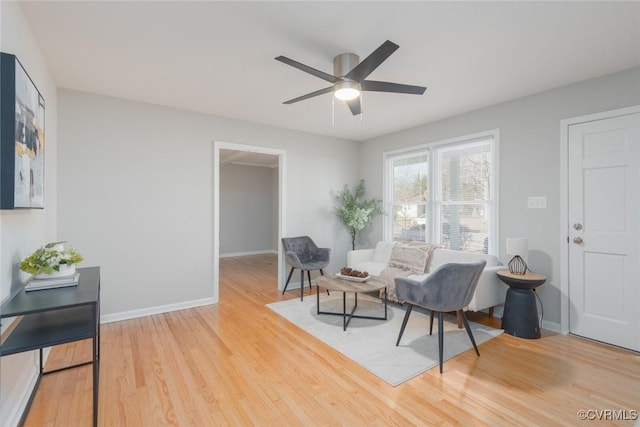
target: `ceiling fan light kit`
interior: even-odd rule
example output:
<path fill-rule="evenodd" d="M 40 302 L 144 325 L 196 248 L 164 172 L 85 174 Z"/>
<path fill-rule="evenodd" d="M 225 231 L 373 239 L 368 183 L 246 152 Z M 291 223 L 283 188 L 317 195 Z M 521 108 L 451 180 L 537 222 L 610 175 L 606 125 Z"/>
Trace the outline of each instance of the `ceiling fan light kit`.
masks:
<path fill-rule="evenodd" d="M 349 81 L 338 82 L 334 87 L 334 96 L 338 99 L 347 101 L 348 100 L 352 100 L 360 96 L 360 86 L 357 82 Z"/>
<path fill-rule="evenodd" d="M 283 104 L 291 104 L 333 91 L 336 99 L 345 100 L 353 115 L 361 115 L 361 102 L 360 95 L 362 91 L 371 91 L 422 95 L 427 87 L 409 85 L 387 82 L 364 80 L 400 46 L 387 40 L 360 63 L 358 54 L 346 53 L 335 56 L 333 61 L 334 69 L 334 75 L 323 72 L 283 56 L 279 56 L 274 59 L 329 82 L 332 86 L 286 101 Z"/>
<path fill-rule="evenodd" d="M 335 56 L 333 61 L 334 65 L 334 75 L 342 80 L 334 84 L 334 96 L 338 99 L 347 101 L 357 98 L 360 94 L 361 89 L 359 83 L 350 79 L 345 79 L 345 76 L 359 64 L 359 56 L 352 53 L 345 53 L 340 55 Z"/>

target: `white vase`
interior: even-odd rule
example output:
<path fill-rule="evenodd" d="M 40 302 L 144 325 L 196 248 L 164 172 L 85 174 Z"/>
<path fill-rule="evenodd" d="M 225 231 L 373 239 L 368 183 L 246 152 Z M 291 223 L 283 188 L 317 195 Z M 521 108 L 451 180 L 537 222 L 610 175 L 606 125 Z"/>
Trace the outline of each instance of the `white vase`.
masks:
<path fill-rule="evenodd" d="M 42 273 L 32 276 L 37 279 L 43 279 L 58 278 L 71 276 L 75 274 L 76 270 L 76 264 L 60 264 L 59 271 L 52 271 L 51 274 Z"/>

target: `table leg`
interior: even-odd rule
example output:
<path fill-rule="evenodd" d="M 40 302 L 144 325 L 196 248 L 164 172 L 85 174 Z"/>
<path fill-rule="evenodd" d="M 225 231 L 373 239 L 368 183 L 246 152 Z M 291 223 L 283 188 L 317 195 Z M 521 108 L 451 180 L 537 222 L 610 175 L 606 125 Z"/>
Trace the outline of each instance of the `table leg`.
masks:
<path fill-rule="evenodd" d="M 342 292 L 343 294 L 343 331 L 346 331 L 346 292 Z"/>
<path fill-rule="evenodd" d="M 99 386 L 99 319 L 97 318 L 98 314 L 96 305 L 93 306 L 93 324 L 94 328 L 93 341 L 93 408 L 93 426 L 98 427 L 98 408 Z"/>
<path fill-rule="evenodd" d="M 98 408 L 99 386 L 99 360 L 96 351 L 94 350 L 93 369 L 93 423 L 94 427 L 97 427 L 98 423 Z M 94 348 L 96 348 L 94 344 Z"/>
<path fill-rule="evenodd" d="M 320 308 L 319 287 L 317 287 L 317 292 L 316 296 L 317 300 L 317 314 L 335 315 L 342 316 L 343 320 L 343 331 L 345 331 L 349 324 L 352 318 L 366 319 L 381 320 L 387 320 L 388 318 L 387 312 L 388 306 L 388 302 L 387 293 L 385 289 L 384 316 L 370 316 L 358 315 L 354 314 L 356 310 L 358 305 L 357 292 L 354 292 L 354 305 L 350 312 L 351 313 L 347 313 L 346 306 L 346 294 L 349 292 L 343 292 L 343 308 L 342 312 L 337 311 L 333 312 L 321 311 Z"/>
<path fill-rule="evenodd" d="M 387 310 L 388 300 L 387 291 L 387 287 L 385 287 L 384 290 L 384 320 L 387 320 Z"/>

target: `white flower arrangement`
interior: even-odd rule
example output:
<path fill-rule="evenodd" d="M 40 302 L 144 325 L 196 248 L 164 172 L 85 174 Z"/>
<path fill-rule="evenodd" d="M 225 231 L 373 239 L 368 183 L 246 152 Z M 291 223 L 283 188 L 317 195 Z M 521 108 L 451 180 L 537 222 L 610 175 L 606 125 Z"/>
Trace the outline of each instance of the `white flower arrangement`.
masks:
<path fill-rule="evenodd" d="M 80 262 L 84 259 L 81 254 L 72 248 L 68 242 L 50 242 L 38 249 L 22 261 L 19 266 L 21 270 L 34 275 L 41 274 L 51 274 L 54 272 L 60 272 L 60 265 L 72 265 Z"/>

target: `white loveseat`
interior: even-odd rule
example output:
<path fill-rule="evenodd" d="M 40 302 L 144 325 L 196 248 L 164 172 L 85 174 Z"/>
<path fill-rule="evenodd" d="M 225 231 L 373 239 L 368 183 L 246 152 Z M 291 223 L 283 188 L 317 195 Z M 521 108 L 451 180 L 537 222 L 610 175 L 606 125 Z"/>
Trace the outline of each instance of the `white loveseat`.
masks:
<path fill-rule="evenodd" d="M 506 286 L 500 282 L 496 275 L 496 271 L 505 269 L 505 266 L 500 266 L 496 256 L 437 248 L 432 252 L 430 261 L 427 266 L 425 274 L 415 274 L 407 272 L 405 276 L 419 280 L 441 265 L 450 262 L 456 262 L 460 263 L 471 262 L 481 259 L 486 260 L 486 265 L 479 280 L 474 296 L 469 305 L 467 310 L 478 311 L 489 308 L 492 315 L 492 308 L 505 302 Z M 395 242 L 378 242 L 375 249 L 352 250 L 347 253 L 347 266 L 361 271 L 366 271 L 371 275 L 386 277 L 382 270 L 389 271 L 388 266 Z M 392 280 L 387 279 L 390 288 L 396 287 Z M 389 294 L 395 296 L 395 292 L 391 288 Z"/>

